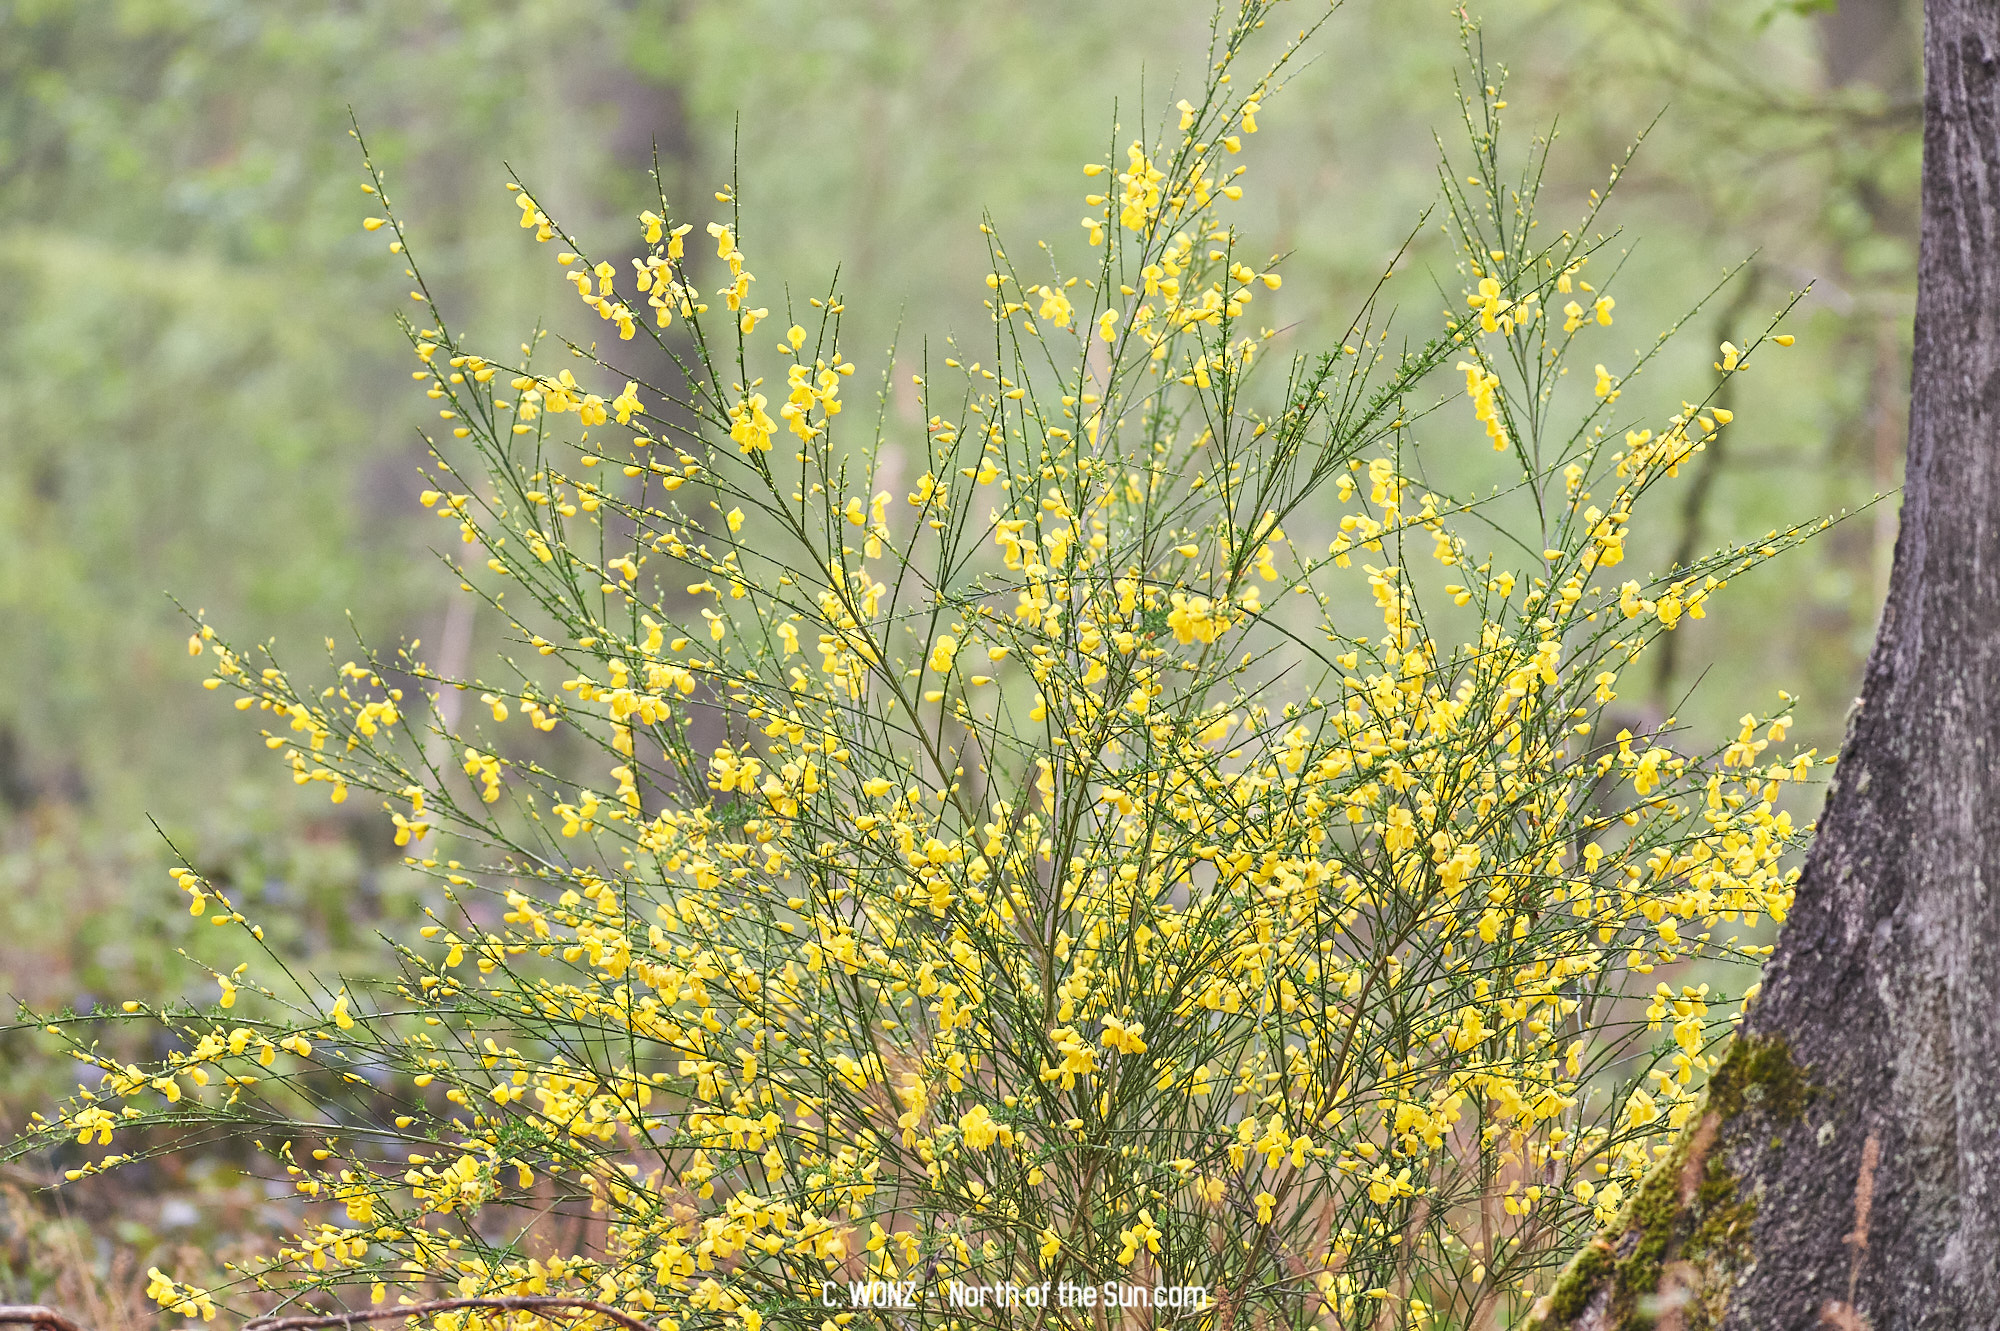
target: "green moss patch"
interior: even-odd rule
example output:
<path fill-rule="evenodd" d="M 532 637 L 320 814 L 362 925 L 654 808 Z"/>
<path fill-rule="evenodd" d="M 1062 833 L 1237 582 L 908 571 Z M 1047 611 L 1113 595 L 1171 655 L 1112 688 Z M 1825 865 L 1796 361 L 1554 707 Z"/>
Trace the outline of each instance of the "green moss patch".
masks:
<path fill-rule="evenodd" d="M 1668 1157 L 1653 1168 L 1613 1225 L 1574 1257 L 1529 1325 L 1542 1331 L 1571 1327 L 1607 1289 L 1611 1298 L 1603 1326 L 1621 1331 L 1654 1326 L 1670 1303 L 1679 1307 L 1684 1331 L 1708 1331 L 1719 1326 L 1735 1275 L 1751 1259 L 1750 1242 L 1757 1203 L 1745 1195 L 1717 1144 L 1745 1114 L 1765 1115 L 1778 1122 L 1797 1122 L 1815 1092 L 1781 1040 L 1738 1040 L 1711 1078 L 1700 1107 Z"/>

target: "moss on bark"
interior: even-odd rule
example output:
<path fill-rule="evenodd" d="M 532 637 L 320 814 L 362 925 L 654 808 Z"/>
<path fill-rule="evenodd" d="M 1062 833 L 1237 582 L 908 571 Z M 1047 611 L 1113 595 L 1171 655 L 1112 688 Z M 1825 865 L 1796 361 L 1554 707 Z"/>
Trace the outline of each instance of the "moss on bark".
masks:
<path fill-rule="evenodd" d="M 1711 1331 L 1720 1326 L 1737 1274 L 1748 1261 L 1757 1198 L 1744 1195 L 1724 1145 L 1747 1131 L 1798 1120 L 1814 1091 L 1782 1041 L 1740 1039 L 1711 1079 L 1699 1107 L 1671 1153 L 1648 1174 L 1615 1223 L 1574 1257 L 1528 1324 L 1536 1331 L 1618 1331 L 1657 1326 L 1689 1331 Z"/>

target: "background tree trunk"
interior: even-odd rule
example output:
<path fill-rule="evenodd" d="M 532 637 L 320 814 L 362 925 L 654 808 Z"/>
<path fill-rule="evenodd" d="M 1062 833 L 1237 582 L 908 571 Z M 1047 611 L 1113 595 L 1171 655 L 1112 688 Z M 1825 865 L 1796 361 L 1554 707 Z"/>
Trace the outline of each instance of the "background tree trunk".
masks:
<path fill-rule="evenodd" d="M 1601 1328 L 1650 1321 L 1687 1328 L 2000 1328 L 2000 0 L 1926 0 L 1923 216 L 1906 486 L 1889 595 L 1837 774 L 1795 905 L 1737 1047 L 1712 1082 L 1705 1112 L 1668 1163 L 1639 1191 L 1625 1223 L 1583 1252 L 1542 1310 L 1547 1324 Z"/>

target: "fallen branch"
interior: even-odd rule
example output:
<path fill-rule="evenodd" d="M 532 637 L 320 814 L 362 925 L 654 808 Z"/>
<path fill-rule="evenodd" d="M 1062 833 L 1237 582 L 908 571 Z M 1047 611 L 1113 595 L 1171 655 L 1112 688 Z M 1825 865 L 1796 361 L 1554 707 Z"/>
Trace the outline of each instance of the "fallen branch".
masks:
<path fill-rule="evenodd" d="M 509 1296 L 440 1299 L 357 1311 L 255 1319 L 246 1323 L 242 1331 L 302 1331 L 419 1316 L 460 1309 L 537 1310 L 573 1309 L 604 1316 L 630 1331 L 655 1331 L 651 1326 L 605 1303 L 594 1300 L 556 1296 Z M 87 1331 L 56 1309 L 38 1305 L 0 1305 L 0 1325 L 35 1325 L 54 1331 Z"/>
<path fill-rule="evenodd" d="M 80 1326 L 54 1309 L 39 1305 L 0 1305 L 0 1325 L 35 1325 L 49 1328 L 53 1331 L 85 1331 Z"/>
<path fill-rule="evenodd" d="M 468 1308 L 537 1311 L 560 1308 L 580 1309 L 609 1318 L 631 1331 L 655 1331 L 647 1324 L 601 1301 L 557 1296 L 506 1296 L 438 1299 L 390 1307 L 372 1308 L 366 1311 L 255 1319 L 245 1324 L 243 1331 L 304 1331 Z"/>

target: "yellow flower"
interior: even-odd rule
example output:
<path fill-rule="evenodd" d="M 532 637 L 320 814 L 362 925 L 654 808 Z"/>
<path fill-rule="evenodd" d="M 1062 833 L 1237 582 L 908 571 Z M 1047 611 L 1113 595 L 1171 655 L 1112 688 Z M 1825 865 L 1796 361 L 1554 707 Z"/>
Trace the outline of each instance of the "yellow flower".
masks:
<path fill-rule="evenodd" d="M 1378 1206 L 1387 1205 L 1394 1200 L 1414 1195 L 1414 1189 L 1410 1181 L 1411 1169 L 1406 1166 L 1391 1177 L 1387 1163 L 1377 1166 L 1370 1178 L 1368 1189 L 1370 1199 Z"/>
<path fill-rule="evenodd" d="M 1104 1047 L 1135 1055 L 1146 1052 L 1148 1046 L 1141 1037 L 1144 1027 L 1139 1023 L 1125 1023 L 1116 1018 L 1108 1017 L 1104 1019 L 1104 1029 L 1100 1040 Z"/>
<path fill-rule="evenodd" d="M 941 635 L 935 640 L 928 662 L 929 667 L 934 673 L 944 674 L 951 670 L 958 647 L 957 639 L 948 634 Z"/>
<path fill-rule="evenodd" d="M 1039 289 L 1041 300 L 1039 315 L 1040 319 L 1060 327 L 1067 327 L 1073 319 L 1073 307 L 1066 294 L 1058 289 L 1043 284 Z"/>
<path fill-rule="evenodd" d="M 984 1151 L 996 1143 L 1003 1145 L 1012 1145 L 1013 1131 L 993 1120 L 985 1105 L 977 1105 L 959 1119 L 959 1129 L 966 1145 L 976 1150 Z"/>

